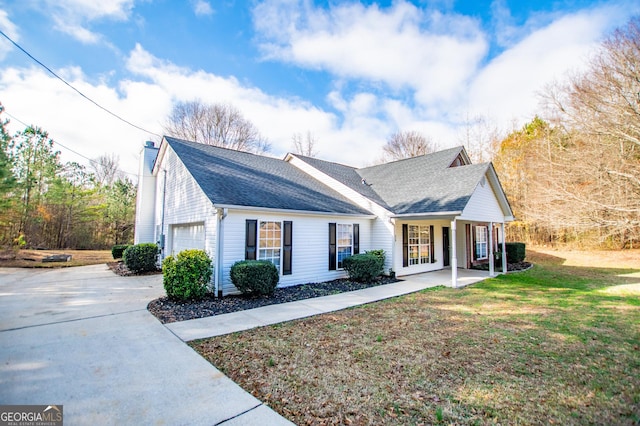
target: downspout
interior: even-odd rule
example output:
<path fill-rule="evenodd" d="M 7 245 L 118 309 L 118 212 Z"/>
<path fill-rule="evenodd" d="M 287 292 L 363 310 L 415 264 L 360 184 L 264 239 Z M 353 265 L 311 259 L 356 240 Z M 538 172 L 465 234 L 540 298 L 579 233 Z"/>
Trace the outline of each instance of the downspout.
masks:
<path fill-rule="evenodd" d="M 222 281 L 223 265 L 222 257 L 223 253 L 222 248 L 223 221 L 226 217 L 228 212 L 227 208 L 218 208 L 216 218 L 216 249 L 214 271 L 214 293 L 218 297 L 222 297 L 222 290 L 221 283 Z"/>
<path fill-rule="evenodd" d="M 167 175 L 167 171 L 165 168 L 163 171 L 163 186 L 162 203 L 161 220 L 160 239 L 161 249 L 163 256 L 163 260 L 166 256 L 166 236 L 164 228 L 165 216 L 165 211 L 166 189 Z"/>

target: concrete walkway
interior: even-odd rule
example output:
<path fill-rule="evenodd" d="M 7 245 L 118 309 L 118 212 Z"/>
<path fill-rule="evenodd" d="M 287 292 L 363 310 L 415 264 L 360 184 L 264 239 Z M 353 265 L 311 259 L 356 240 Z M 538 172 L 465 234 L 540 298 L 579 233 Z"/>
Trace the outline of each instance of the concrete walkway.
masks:
<path fill-rule="evenodd" d="M 174 335 L 145 309 L 149 301 L 164 294 L 160 276 L 132 277 L 116 277 L 105 265 L 50 270 L 0 269 L 0 404 L 30 404 L 63 405 L 64 422 L 71 425 L 90 424 L 111 425 L 133 424 L 202 425 L 292 425 L 226 377 Z"/>
<path fill-rule="evenodd" d="M 442 270 L 427 273 L 401 277 L 401 282 L 344 293 L 263 307 L 210 317 L 166 324 L 167 328 L 184 341 L 211 337 L 311 316 L 330 312 L 398 296 L 437 286 L 451 286 L 451 270 Z M 463 287 L 485 279 L 489 277 L 489 273 L 484 271 L 468 270 L 459 269 L 458 274 L 458 286 Z"/>

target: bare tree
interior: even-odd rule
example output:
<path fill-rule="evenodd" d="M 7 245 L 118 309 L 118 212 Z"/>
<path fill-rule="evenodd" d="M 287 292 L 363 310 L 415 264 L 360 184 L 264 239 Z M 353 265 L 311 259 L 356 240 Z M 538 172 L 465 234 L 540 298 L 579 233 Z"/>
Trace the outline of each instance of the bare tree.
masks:
<path fill-rule="evenodd" d="M 431 139 L 416 131 L 400 131 L 391 136 L 383 147 L 383 155 L 386 160 L 391 161 L 428 154 L 436 151 L 436 145 Z"/>
<path fill-rule="evenodd" d="M 313 134 L 309 131 L 307 131 L 306 135 L 303 137 L 302 133 L 294 133 L 292 137 L 292 142 L 294 150 L 297 154 L 309 157 L 316 157 L 317 151 L 315 148 L 317 140 Z"/>
<path fill-rule="evenodd" d="M 165 133 L 171 136 L 206 144 L 242 151 L 261 153 L 269 151 L 270 147 L 269 143 L 259 132 L 255 125 L 245 118 L 238 109 L 228 104 L 205 104 L 200 101 L 191 101 L 189 102 L 180 102 L 175 105 L 164 127 Z"/>
<path fill-rule="evenodd" d="M 467 152 L 473 163 L 482 163 L 487 162 L 494 158 L 500 142 L 505 136 L 497 129 L 499 128 L 486 117 L 481 115 L 477 115 L 472 117 L 467 113 L 464 124 L 464 132 L 459 138 L 460 143 L 465 146 Z"/>
<path fill-rule="evenodd" d="M 91 164 L 95 178 L 97 184 L 101 186 L 111 186 L 117 179 L 125 177 L 124 175 L 119 169 L 119 157 L 114 153 L 110 154 L 105 154 L 100 156 L 92 161 Z"/>

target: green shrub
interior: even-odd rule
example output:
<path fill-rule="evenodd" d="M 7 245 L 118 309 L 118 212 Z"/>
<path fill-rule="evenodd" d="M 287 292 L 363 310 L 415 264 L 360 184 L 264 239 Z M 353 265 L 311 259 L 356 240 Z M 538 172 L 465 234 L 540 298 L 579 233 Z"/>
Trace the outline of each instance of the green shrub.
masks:
<path fill-rule="evenodd" d="M 125 244 L 118 244 L 120 245 L 115 245 L 113 246 L 111 251 L 112 253 L 113 259 L 119 259 L 123 257 L 123 252 L 131 245 Z"/>
<path fill-rule="evenodd" d="M 143 243 L 130 246 L 123 252 L 123 261 L 129 270 L 137 273 L 140 272 L 148 272 L 157 270 L 157 260 L 159 251 L 158 246 L 154 243 Z"/>
<path fill-rule="evenodd" d="M 249 260 L 235 262 L 232 266 L 230 273 L 231 280 L 235 287 L 244 294 L 255 295 L 253 294 L 264 295 L 268 295 L 274 292 L 278 284 L 279 276 L 277 269 L 274 264 L 268 261 Z"/>
<path fill-rule="evenodd" d="M 365 252 L 365 254 L 369 254 L 377 257 L 380 259 L 381 259 L 383 266 L 386 258 L 386 256 L 385 251 L 382 249 L 377 249 L 375 250 L 370 250 Z"/>
<path fill-rule="evenodd" d="M 169 298 L 178 300 L 201 299 L 206 295 L 212 275 L 212 261 L 204 250 L 191 249 L 182 251 L 175 256 L 170 256 L 164 259 L 162 266 L 164 288 Z"/>
<path fill-rule="evenodd" d="M 526 256 L 525 243 L 517 242 L 512 242 L 510 243 L 506 243 L 507 262 L 512 263 L 516 263 L 524 261 Z"/>
<path fill-rule="evenodd" d="M 357 254 L 343 259 L 343 267 L 347 272 L 350 279 L 359 282 L 367 282 L 382 274 L 384 265 L 384 259 L 374 254 L 366 253 L 364 254 Z"/>

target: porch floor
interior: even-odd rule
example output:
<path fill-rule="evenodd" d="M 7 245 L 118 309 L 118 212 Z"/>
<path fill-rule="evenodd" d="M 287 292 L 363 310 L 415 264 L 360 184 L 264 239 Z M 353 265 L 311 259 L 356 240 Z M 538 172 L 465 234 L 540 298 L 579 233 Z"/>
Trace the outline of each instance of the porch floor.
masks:
<path fill-rule="evenodd" d="M 398 279 L 406 281 L 410 281 L 423 284 L 424 288 L 440 286 L 452 287 L 451 278 L 451 268 L 449 267 L 445 269 L 410 275 L 398 276 Z M 490 277 L 489 272 L 485 271 L 470 269 L 464 269 L 458 268 L 457 273 L 457 287 L 461 288 L 477 282 L 481 281 Z"/>

